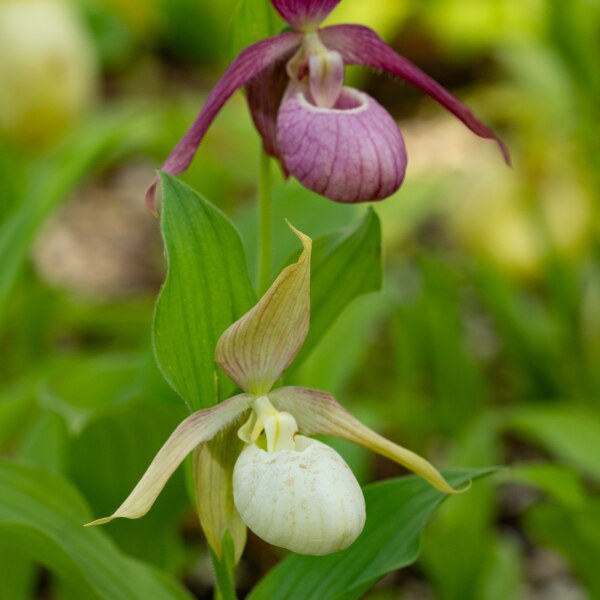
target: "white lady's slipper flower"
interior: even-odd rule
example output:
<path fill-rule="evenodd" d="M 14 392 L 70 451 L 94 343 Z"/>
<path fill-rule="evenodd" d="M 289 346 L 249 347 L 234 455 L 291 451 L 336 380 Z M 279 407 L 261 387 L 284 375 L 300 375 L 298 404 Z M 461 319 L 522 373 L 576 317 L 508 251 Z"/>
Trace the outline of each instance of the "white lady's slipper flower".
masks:
<path fill-rule="evenodd" d="M 365 521 L 365 501 L 360 487 L 349 467 L 337 452 L 325 444 L 301 435 L 296 435 L 299 427 L 291 414 L 277 411 L 265 396 L 258 398 L 253 405 L 254 413 L 239 434 L 248 444 L 236 462 L 233 473 L 233 491 L 235 505 L 246 525 L 257 535 L 269 543 L 303 554 L 322 555 L 341 550 L 350 545 L 362 531 Z M 264 440 L 258 437 L 264 427 Z"/>
<path fill-rule="evenodd" d="M 305 248 L 298 261 L 284 269 L 256 306 L 224 332 L 218 342 L 215 354 L 217 363 L 245 392 L 212 408 L 194 413 L 181 424 L 163 446 L 134 490 L 112 516 L 94 521 L 91 525 L 104 523 L 118 517 L 139 518 L 149 510 L 169 478 L 186 456 L 194 450 L 198 511 L 203 529 L 212 548 L 221 556 L 223 535 L 229 531 L 233 539 L 237 558 L 241 555 L 245 541 L 246 526 L 268 542 L 299 553 L 321 555 L 341 550 L 351 544 L 361 532 L 365 521 L 365 505 L 361 490 L 349 467 L 333 449 L 308 437 L 320 434 L 331 435 L 357 443 L 405 466 L 445 493 L 457 493 L 428 461 L 382 437 L 353 417 L 329 394 L 308 388 L 294 387 L 271 389 L 299 351 L 308 332 L 310 305 L 310 259 L 312 242 L 307 236 L 292 228 Z"/>

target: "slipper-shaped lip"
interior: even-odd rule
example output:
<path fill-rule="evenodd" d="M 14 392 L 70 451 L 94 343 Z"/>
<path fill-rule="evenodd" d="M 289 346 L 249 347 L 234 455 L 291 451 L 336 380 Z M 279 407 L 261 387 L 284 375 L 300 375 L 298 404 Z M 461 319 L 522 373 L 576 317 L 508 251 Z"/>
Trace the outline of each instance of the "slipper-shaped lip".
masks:
<path fill-rule="evenodd" d="M 405 146 L 397 124 L 388 112 L 372 98 L 365 93 L 352 88 L 344 88 L 333 108 L 324 108 L 316 106 L 307 95 L 305 90 L 299 88 L 289 92 L 282 104 L 278 115 L 277 128 L 278 144 L 286 170 L 308 188 L 335 201 L 346 203 L 381 200 L 393 194 L 400 186 L 404 177 L 407 161 Z"/>

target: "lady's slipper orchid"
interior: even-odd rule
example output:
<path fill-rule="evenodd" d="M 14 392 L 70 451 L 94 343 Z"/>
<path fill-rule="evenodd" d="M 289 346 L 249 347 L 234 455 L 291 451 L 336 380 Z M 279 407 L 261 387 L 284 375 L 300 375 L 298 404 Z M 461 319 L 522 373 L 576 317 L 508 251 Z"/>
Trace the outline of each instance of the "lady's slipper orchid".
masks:
<path fill-rule="evenodd" d="M 373 98 L 355 89 L 344 87 L 344 65 L 357 64 L 388 72 L 420 88 L 452 113 L 478 136 L 496 140 L 506 161 L 510 161 L 508 150 L 495 134 L 475 117 L 467 107 L 408 60 L 395 52 L 371 29 L 357 25 L 341 25 L 319 29 L 320 24 L 341 0 L 271 0 L 275 8 L 293 29 L 249 46 L 235 59 L 208 97 L 198 117 L 161 167 L 164 171 L 176 175 L 187 169 L 208 128 L 226 101 L 238 89 L 244 86 L 254 122 L 262 138 L 264 151 L 278 159 L 285 173 L 293 175 L 306 187 L 335 201 L 349 203 L 384 199 L 398 189 L 403 180 L 407 162 L 404 142 L 394 120 Z M 156 181 L 147 193 L 147 203 L 152 206 Z"/>
<path fill-rule="evenodd" d="M 426 460 L 380 436 L 353 417 L 328 393 L 301 387 L 272 388 L 299 351 L 306 337 L 309 324 L 311 239 L 294 229 L 303 246 L 303 251 L 298 261 L 284 269 L 256 306 L 224 332 L 218 342 L 215 357 L 218 364 L 245 392 L 209 409 L 196 412 L 183 421 L 163 446 L 134 490 L 112 516 L 90 524 L 103 524 L 117 517 L 139 518 L 149 510 L 171 475 L 188 454 L 195 450 L 198 505 L 201 522 L 210 543 L 219 556 L 224 533 L 230 530 L 238 557 L 243 549 L 246 525 L 267 542 L 301 553 L 319 555 L 334 552 L 350 545 L 361 532 L 365 519 L 365 505 L 360 488 L 348 466 L 333 449 L 306 436 L 320 434 L 333 435 L 362 445 L 405 466 L 445 493 L 456 493 L 436 469 Z"/>

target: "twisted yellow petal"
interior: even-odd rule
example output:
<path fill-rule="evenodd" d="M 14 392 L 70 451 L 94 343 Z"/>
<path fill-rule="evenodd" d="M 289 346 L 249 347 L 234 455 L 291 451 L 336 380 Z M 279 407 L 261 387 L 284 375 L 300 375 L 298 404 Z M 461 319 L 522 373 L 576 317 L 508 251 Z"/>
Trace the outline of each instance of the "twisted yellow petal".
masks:
<path fill-rule="evenodd" d="M 457 490 L 450 485 L 433 465 L 415 453 L 394 443 L 375 432 L 355 418 L 334 399 L 331 395 L 321 391 L 302 387 L 285 387 L 270 393 L 268 397 L 277 409 L 288 411 L 296 418 L 300 431 L 307 435 L 325 434 L 330 435 L 358 444 L 398 463 L 420 476 L 441 492 L 451 494 L 459 493 L 465 490 Z"/>
<path fill-rule="evenodd" d="M 87 524 L 86 526 L 98 525 L 106 523 L 118 517 L 133 519 L 141 517 L 148 512 L 172 474 L 190 452 L 200 444 L 210 440 L 226 427 L 233 425 L 241 414 L 248 409 L 253 399 L 249 394 L 242 394 L 233 397 L 214 407 L 193 413 L 179 425 L 160 450 L 137 485 L 125 501 L 111 516 L 99 519 Z"/>

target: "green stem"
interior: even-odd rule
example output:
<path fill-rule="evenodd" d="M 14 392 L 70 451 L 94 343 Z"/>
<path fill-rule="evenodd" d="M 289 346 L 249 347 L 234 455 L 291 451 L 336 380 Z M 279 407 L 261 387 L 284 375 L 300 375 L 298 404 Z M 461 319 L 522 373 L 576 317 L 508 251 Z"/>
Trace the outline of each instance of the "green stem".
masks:
<path fill-rule="evenodd" d="M 260 243 L 259 247 L 258 278 L 258 288 L 260 295 L 266 290 L 270 282 L 271 275 L 272 247 L 272 192 L 271 159 L 266 153 L 261 152 L 259 167 L 258 190 L 259 212 L 259 237 Z"/>
<path fill-rule="evenodd" d="M 211 547 L 209 549 L 215 577 L 215 586 L 214 600 L 238 600 L 235 588 L 234 575 L 233 543 L 230 537 L 228 545 L 224 539 L 223 558 L 219 559 Z"/>

